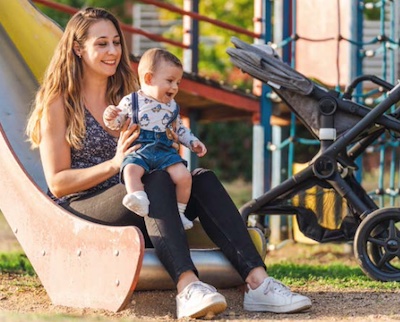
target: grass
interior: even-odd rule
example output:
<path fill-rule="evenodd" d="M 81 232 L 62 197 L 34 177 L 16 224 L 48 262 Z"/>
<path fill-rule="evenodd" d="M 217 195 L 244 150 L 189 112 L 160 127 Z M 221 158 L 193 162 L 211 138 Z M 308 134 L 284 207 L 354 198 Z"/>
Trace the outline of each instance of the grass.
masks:
<path fill-rule="evenodd" d="M 269 273 L 276 278 L 288 285 L 301 286 L 305 285 L 318 288 L 322 287 L 327 287 L 339 290 L 350 288 L 358 290 L 362 290 L 366 289 L 370 290 L 389 291 L 400 290 L 400 282 L 384 282 L 374 281 L 367 277 L 355 261 L 351 261 L 343 264 L 340 259 L 343 254 L 343 244 L 317 244 L 312 246 L 308 245 L 295 244 L 294 248 L 298 250 L 293 253 L 289 256 L 273 256 L 271 265 L 271 257 L 266 259 Z M 223 183 L 226 189 L 234 201 L 237 207 L 241 207 L 246 202 L 251 200 L 251 184 L 240 180 L 229 183 Z M 374 182 L 376 185 L 376 177 L 372 181 L 371 176 L 366 178 L 365 182 Z M 286 245 L 280 253 L 284 254 Z M 323 254 L 323 260 L 318 260 L 321 259 L 321 254 Z M 306 261 L 313 264 L 305 264 Z"/>
<path fill-rule="evenodd" d="M 237 207 L 239 208 L 244 204 L 250 200 L 252 199 L 252 184 L 243 180 L 244 179 L 237 179 L 237 180 L 227 183 L 228 182 L 223 182 L 223 184 L 225 188 L 231 197 Z"/>
<path fill-rule="evenodd" d="M 378 281 L 374 281 L 370 279 L 362 272 L 361 268 L 354 266 L 350 266 L 336 263 L 332 264 L 317 265 L 297 264 L 288 262 L 284 263 L 270 265 L 268 270 L 271 275 L 288 285 L 301 286 L 308 285 L 308 286 L 312 285 L 319 288 L 322 287 L 328 287 L 332 289 L 342 290 L 348 288 L 357 289 L 361 290 L 366 289 L 372 290 L 373 289 L 382 291 L 385 290 L 391 291 L 396 290 L 400 290 L 400 283 L 396 282 L 391 282 L 383 283 Z"/>
<path fill-rule="evenodd" d="M 355 261 L 342 261 L 343 249 L 343 245 L 333 244 L 328 245 L 324 244 L 308 245 L 294 244 L 291 251 L 289 246 L 284 246 L 281 250 L 276 252 L 276 255 L 268 256 L 268 272 L 273 276 L 288 285 L 299 286 L 305 286 L 313 288 L 322 288 L 327 287 L 339 290 L 350 288 L 361 291 L 366 289 L 371 290 L 389 291 L 400 290 L 400 283 L 396 282 L 391 282 L 383 283 L 369 279 L 362 271 Z M 0 253 L 0 272 L 24 275 L 36 275 L 29 261 L 24 253 L 19 251 L 4 253 Z M 245 182 L 240 179 L 231 183 L 224 183 L 225 187 L 237 206 L 239 207 L 251 199 L 251 184 Z"/>
<path fill-rule="evenodd" d="M 286 260 L 268 265 L 268 271 L 270 275 L 280 280 L 287 285 L 316 287 L 320 288 L 327 287 L 339 290 L 349 288 L 362 290 L 364 289 L 385 291 L 383 290 L 400 290 L 400 283 L 396 282 L 389 282 L 383 283 L 369 279 L 356 264 L 345 264 L 335 261 L 329 264 L 302 264 L 296 263 L 299 259 L 306 260 L 307 254 L 301 256 L 293 257 L 293 260 Z M 18 253 L 4 253 L 0 255 L 0 272 L 24 275 L 36 275 L 29 261 L 24 254 Z M 305 246 L 298 245 L 294 247 L 300 248 Z"/>
<path fill-rule="evenodd" d="M 10 253 L 0 253 L 0 272 L 13 273 L 18 273 L 22 274 L 35 275 L 34 269 L 28 259 L 24 253 L 16 252 Z"/>

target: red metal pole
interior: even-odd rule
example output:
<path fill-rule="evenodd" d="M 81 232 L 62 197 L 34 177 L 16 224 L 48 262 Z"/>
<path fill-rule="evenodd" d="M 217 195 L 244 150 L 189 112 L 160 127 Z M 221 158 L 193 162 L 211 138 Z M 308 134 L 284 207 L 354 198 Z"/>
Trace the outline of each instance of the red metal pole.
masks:
<path fill-rule="evenodd" d="M 121 29 L 128 32 L 142 35 L 146 37 L 155 41 L 167 43 L 180 48 L 188 49 L 189 47 L 183 43 L 174 41 L 155 34 L 149 33 L 139 28 L 135 28 L 131 26 L 120 22 Z M 63 12 L 73 15 L 79 10 L 70 6 L 53 2 L 48 0 L 33 0 L 33 2 L 38 3 L 57 10 Z"/>
<path fill-rule="evenodd" d="M 177 7 L 161 1 L 153 0 L 137 0 L 137 1 L 153 5 L 174 12 L 189 16 L 200 21 L 204 21 L 228 30 L 229 30 L 255 38 L 260 38 L 261 34 L 249 31 L 249 30 L 239 27 L 223 22 L 219 20 L 212 19 L 202 15 L 184 10 Z"/>

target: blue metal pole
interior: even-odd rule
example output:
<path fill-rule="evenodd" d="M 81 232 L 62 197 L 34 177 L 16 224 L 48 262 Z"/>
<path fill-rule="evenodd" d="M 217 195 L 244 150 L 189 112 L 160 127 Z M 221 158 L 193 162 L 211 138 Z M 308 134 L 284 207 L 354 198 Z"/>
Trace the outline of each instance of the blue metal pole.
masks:
<path fill-rule="evenodd" d="M 363 74 L 363 60 L 364 56 L 362 53 L 363 33 L 364 15 L 364 11 L 363 7 L 364 5 L 362 0 L 353 0 L 351 9 L 352 11 L 351 17 L 354 20 L 352 24 L 356 28 L 351 28 L 350 35 L 351 33 L 351 37 L 356 43 L 351 51 L 350 64 L 350 80 L 354 79 L 354 78 Z M 363 90 L 361 84 L 356 87 L 355 92 L 358 102 L 360 102 L 362 95 Z M 357 181 L 362 182 L 362 170 L 360 170 L 355 174 Z M 362 158 L 358 158 L 356 161 L 360 169 L 362 169 L 361 165 Z"/>
<path fill-rule="evenodd" d="M 293 28 L 292 24 L 291 15 L 291 3 L 290 5 L 291 0 L 283 0 L 283 12 L 282 35 L 282 39 L 287 39 L 291 34 L 292 28 Z M 292 42 L 289 42 L 287 45 L 282 48 L 282 57 L 283 61 L 290 63 L 291 61 L 291 54 Z"/>
<path fill-rule="evenodd" d="M 195 74 L 198 74 L 199 49 L 199 21 L 196 19 L 191 19 L 191 41 L 192 61 L 191 72 Z M 199 13 L 199 0 L 193 0 L 191 6 L 192 6 L 191 11 L 195 13 Z"/>
<path fill-rule="evenodd" d="M 272 132 L 270 123 L 272 114 L 272 103 L 269 97 L 271 90 L 268 86 L 263 83 L 262 86 L 262 93 L 260 102 L 261 106 L 260 120 L 264 128 L 264 140 L 265 144 L 264 149 L 264 188 L 267 192 L 271 187 L 271 153 L 267 147 L 272 140 Z M 272 41 L 272 8 L 271 1 L 264 1 L 264 11 L 263 15 L 264 27 L 264 32 L 263 37 L 266 44 Z"/>

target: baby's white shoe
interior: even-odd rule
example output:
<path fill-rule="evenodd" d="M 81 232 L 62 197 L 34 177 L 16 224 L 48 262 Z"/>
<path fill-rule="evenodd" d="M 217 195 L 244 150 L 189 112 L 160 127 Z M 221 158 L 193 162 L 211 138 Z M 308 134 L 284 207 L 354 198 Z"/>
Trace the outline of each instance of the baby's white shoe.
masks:
<path fill-rule="evenodd" d="M 150 203 L 147 197 L 147 194 L 143 191 L 136 191 L 136 192 L 129 194 L 125 195 L 122 202 L 124 206 L 136 214 L 142 217 L 147 216 L 149 212 L 149 205 Z"/>
<path fill-rule="evenodd" d="M 193 226 L 193 222 L 188 219 L 185 215 L 181 214 L 180 215 L 180 216 L 184 229 L 187 230 L 191 229 Z"/>

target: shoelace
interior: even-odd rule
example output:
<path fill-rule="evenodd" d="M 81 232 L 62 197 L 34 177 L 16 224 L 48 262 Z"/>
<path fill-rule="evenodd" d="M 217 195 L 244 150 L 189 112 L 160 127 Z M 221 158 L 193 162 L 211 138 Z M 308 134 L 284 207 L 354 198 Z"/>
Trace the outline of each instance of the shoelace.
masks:
<path fill-rule="evenodd" d="M 266 286 L 264 290 L 264 294 L 266 295 L 270 290 L 273 290 L 284 295 L 292 295 L 292 293 L 288 287 L 280 282 L 272 278 L 271 278 Z"/>
<path fill-rule="evenodd" d="M 212 286 L 207 284 L 196 282 L 191 285 L 191 286 L 188 290 L 185 297 L 187 298 L 185 299 L 189 299 L 192 295 L 193 294 L 197 292 L 201 292 L 202 294 L 206 294 L 215 293 L 216 291 L 216 289 Z"/>

